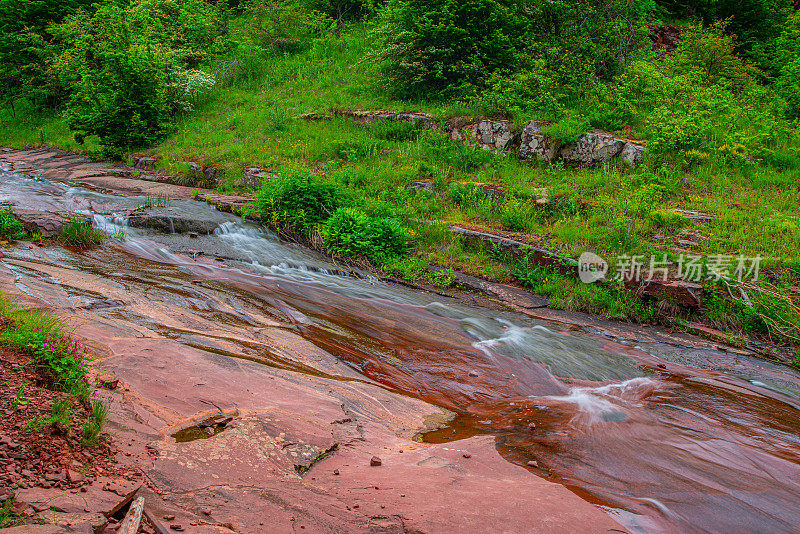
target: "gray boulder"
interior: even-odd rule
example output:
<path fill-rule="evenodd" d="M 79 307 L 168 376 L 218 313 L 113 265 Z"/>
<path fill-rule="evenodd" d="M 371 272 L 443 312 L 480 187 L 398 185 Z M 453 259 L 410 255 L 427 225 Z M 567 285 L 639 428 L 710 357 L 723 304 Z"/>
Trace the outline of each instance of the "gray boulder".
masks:
<path fill-rule="evenodd" d="M 451 139 L 462 141 L 469 145 L 476 145 L 486 150 L 504 151 L 513 138 L 513 134 L 510 121 L 501 121 L 481 120 L 481 121 L 466 125 L 461 127 L 457 126 L 453 127 L 450 133 Z"/>
<path fill-rule="evenodd" d="M 557 156 L 560 145 L 559 141 L 546 137 L 542 132 L 542 124 L 537 121 L 531 121 L 525 127 L 522 132 L 519 152 L 520 159 L 537 159 L 545 161 L 551 161 Z"/>
<path fill-rule="evenodd" d="M 616 138 L 612 135 L 604 132 L 594 130 L 588 132 L 580 137 L 574 145 L 569 145 L 561 149 L 561 157 L 565 160 L 572 163 L 587 164 L 603 163 L 608 161 L 619 154 L 622 150 L 626 142 Z"/>
<path fill-rule="evenodd" d="M 620 155 L 621 159 L 630 164 L 638 163 L 644 156 L 646 152 L 646 148 L 639 144 L 632 142 L 627 142 L 622 149 Z"/>

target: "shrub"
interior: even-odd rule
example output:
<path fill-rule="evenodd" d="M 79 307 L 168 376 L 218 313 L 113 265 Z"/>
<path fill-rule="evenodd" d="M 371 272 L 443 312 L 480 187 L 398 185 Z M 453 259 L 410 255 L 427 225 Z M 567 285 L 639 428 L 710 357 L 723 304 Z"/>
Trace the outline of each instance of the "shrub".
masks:
<path fill-rule="evenodd" d="M 778 90 L 788 103 L 787 111 L 791 118 L 800 118 L 800 11 L 792 15 L 787 22 L 786 26 L 777 43 L 776 56 L 780 65 L 777 83 Z"/>
<path fill-rule="evenodd" d="M 25 237 L 26 233 L 22 222 L 13 215 L 10 208 L 7 207 L 0 210 L 0 238 L 5 239 L 21 239 Z"/>
<path fill-rule="evenodd" d="M 342 203 L 341 196 L 335 184 L 314 178 L 308 171 L 287 173 L 278 179 L 266 182 L 254 201 L 263 220 L 275 227 L 292 230 L 309 235 L 316 226 L 329 218 Z"/>
<path fill-rule="evenodd" d="M 247 32 L 249 36 L 262 50 L 276 52 L 296 52 L 308 46 L 313 38 L 321 34 L 331 24 L 331 20 L 324 13 L 310 8 L 309 3 L 302 0 L 250 0 L 244 3 L 247 16 Z"/>
<path fill-rule="evenodd" d="M 379 33 L 381 40 L 379 55 L 385 60 L 384 73 L 389 90 L 406 97 L 440 98 L 474 91 L 475 87 L 482 86 L 485 76 L 500 68 L 517 65 L 519 44 L 525 29 L 525 20 L 515 12 L 512 5 L 502 0 L 445 0 L 438 2 L 429 2 L 422 0 L 390 0 L 382 15 Z"/>
<path fill-rule="evenodd" d="M 401 256 L 407 252 L 408 244 L 408 232 L 397 219 L 371 217 L 358 208 L 339 208 L 324 226 L 323 235 L 326 249 L 333 253 L 340 254 L 344 256 L 363 256 L 370 260 L 373 264 L 380 265 L 393 258 Z"/>

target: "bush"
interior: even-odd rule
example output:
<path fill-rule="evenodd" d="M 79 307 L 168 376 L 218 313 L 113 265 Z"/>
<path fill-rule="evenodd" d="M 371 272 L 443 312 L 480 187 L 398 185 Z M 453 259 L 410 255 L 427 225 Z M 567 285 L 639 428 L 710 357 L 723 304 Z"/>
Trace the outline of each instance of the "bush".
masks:
<path fill-rule="evenodd" d="M 256 197 L 255 202 L 262 219 L 277 228 L 292 230 L 309 235 L 317 225 L 325 221 L 335 212 L 342 202 L 341 196 L 335 184 L 314 178 L 309 171 L 288 173 L 278 179 L 266 182 Z"/>
<path fill-rule="evenodd" d="M 390 0 L 382 15 L 379 37 L 382 37 L 379 54 L 385 61 L 384 69 L 387 89 L 404 97 L 440 98 L 470 92 L 482 85 L 485 77 L 500 68 L 514 67 L 519 64 L 519 44 L 525 29 L 525 19 L 515 12 L 510 3 L 500 0 L 445 0 L 438 2 L 428 2 L 424 0 Z"/>
<path fill-rule="evenodd" d="M 793 118 L 800 118 L 800 11 L 792 15 L 787 22 L 786 26 L 778 41 L 776 55 L 780 65 L 777 88 L 788 104 L 788 115 Z"/>
<path fill-rule="evenodd" d="M 247 17 L 247 32 L 250 38 L 264 51 L 278 52 L 297 52 L 307 47 L 313 38 L 320 35 L 331 24 L 331 20 L 323 13 L 312 8 L 309 3 L 302 0 L 249 0 L 244 4 Z"/>
<path fill-rule="evenodd" d="M 404 255 L 408 248 L 408 232 L 397 219 L 371 217 L 358 208 L 339 208 L 324 226 L 323 235 L 326 249 L 330 252 L 347 256 L 364 256 L 374 264 L 380 265 L 391 259 Z"/>
<path fill-rule="evenodd" d="M 26 233 L 22 222 L 13 215 L 10 208 L 6 207 L 0 211 L 0 238 L 5 239 L 21 239 L 25 237 Z"/>

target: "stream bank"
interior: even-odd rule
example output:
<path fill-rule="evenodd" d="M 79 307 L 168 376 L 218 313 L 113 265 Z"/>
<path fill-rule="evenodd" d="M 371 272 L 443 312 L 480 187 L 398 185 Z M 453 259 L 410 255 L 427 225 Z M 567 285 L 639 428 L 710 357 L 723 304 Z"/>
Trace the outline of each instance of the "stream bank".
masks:
<path fill-rule="evenodd" d="M 146 476 L 145 497 L 162 513 L 207 531 L 288 531 L 303 525 L 307 531 L 445 532 L 463 529 L 482 531 L 605 531 L 623 528 L 642 532 L 684 530 L 789 531 L 796 523 L 800 456 L 798 406 L 800 378 L 794 371 L 694 338 L 648 327 L 632 327 L 541 308 L 486 307 L 348 274 L 319 255 L 278 241 L 275 236 L 193 201 L 189 188 L 98 174 L 81 176 L 74 164 L 43 156 L 4 170 L 0 194 L 16 208 L 91 214 L 96 226 L 112 235 L 121 228 L 129 237 L 89 251 L 19 245 L 5 248 L 0 288 L 47 304 L 74 321 L 78 334 L 91 341 L 97 350 L 96 371 L 120 380 L 112 410 L 112 432 Z M 130 226 L 129 212 L 158 194 L 169 195 L 168 218 L 217 222 L 213 233 L 195 237 Z M 187 433 L 208 439 L 176 440 Z"/>

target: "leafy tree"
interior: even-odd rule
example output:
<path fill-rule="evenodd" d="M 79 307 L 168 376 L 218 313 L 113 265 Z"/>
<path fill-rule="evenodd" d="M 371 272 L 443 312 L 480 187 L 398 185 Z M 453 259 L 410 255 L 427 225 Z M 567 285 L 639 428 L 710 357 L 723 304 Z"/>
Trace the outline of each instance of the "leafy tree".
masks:
<path fill-rule="evenodd" d="M 55 106 L 59 101 L 59 92 L 49 93 L 41 89 L 49 86 L 45 76 L 46 66 L 44 59 L 43 45 L 46 38 L 46 29 L 49 24 L 63 20 L 63 18 L 79 9 L 91 6 L 97 0 L 0 0 L 0 86 L 13 107 L 13 98 L 24 94 L 35 100 L 38 105 Z"/>
<path fill-rule="evenodd" d="M 789 115 L 794 118 L 800 118 L 800 10 L 789 18 L 785 28 L 777 42 L 776 49 L 776 55 L 780 68 L 777 83 L 778 90 L 787 102 Z"/>
<path fill-rule="evenodd" d="M 383 68 L 388 88 L 403 97 L 446 97 L 479 93 L 494 73 L 501 70 L 509 75 L 533 68 L 539 71 L 540 59 L 562 84 L 572 85 L 575 92 L 590 86 L 598 79 L 609 79 L 623 70 L 634 56 L 645 49 L 647 18 L 655 7 L 651 0 L 606 0 L 600 3 L 587 0 L 524 0 L 445 0 L 435 3 L 422 0 L 390 0 L 383 14 L 378 35 L 380 39 L 378 55 L 384 62 Z M 496 76 L 491 83 L 496 86 Z"/>

